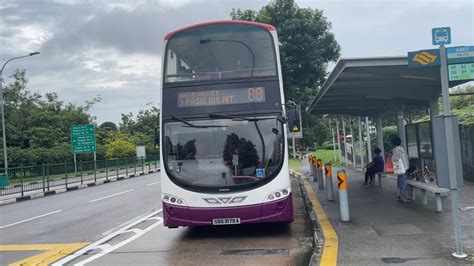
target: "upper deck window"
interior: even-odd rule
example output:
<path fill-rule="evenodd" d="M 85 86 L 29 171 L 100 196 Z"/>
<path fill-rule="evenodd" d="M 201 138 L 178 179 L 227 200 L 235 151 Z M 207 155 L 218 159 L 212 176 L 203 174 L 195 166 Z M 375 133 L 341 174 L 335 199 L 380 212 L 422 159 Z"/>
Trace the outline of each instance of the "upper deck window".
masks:
<path fill-rule="evenodd" d="M 244 78 L 270 76 L 276 76 L 277 71 L 276 66 L 276 59 L 273 40 L 271 34 L 264 28 L 257 26 L 241 24 L 214 24 L 188 29 L 178 33 L 169 40 L 166 51 L 165 74 L 164 83 L 200 80 L 216 80 L 234 78 Z"/>

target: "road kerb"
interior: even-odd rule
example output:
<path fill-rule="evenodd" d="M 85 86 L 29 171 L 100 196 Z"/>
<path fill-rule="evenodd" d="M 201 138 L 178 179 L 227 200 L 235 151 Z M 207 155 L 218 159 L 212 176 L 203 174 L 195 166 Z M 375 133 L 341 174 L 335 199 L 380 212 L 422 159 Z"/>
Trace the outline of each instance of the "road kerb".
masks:
<path fill-rule="evenodd" d="M 324 240 L 323 250 L 322 251 L 320 261 L 320 265 L 337 265 L 338 243 L 338 238 L 336 233 L 323 209 L 307 177 L 303 174 L 295 170 L 290 170 L 294 173 L 300 176 L 309 199 L 311 203 L 319 225 L 323 234 Z"/>

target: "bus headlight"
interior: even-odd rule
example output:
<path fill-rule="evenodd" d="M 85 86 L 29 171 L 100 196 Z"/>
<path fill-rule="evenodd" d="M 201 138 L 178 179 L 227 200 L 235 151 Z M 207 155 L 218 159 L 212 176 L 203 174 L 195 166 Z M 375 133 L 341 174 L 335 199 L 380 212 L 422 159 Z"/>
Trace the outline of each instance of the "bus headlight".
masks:
<path fill-rule="evenodd" d="M 267 196 L 264 201 L 265 202 L 272 201 L 280 199 L 284 196 L 285 196 L 289 195 L 290 191 L 289 188 L 286 188 L 279 190 L 272 193 L 268 195 Z"/>
<path fill-rule="evenodd" d="M 187 206 L 187 205 L 184 200 L 178 197 L 172 195 L 164 194 L 163 194 L 162 198 L 163 202 L 175 205 Z"/>

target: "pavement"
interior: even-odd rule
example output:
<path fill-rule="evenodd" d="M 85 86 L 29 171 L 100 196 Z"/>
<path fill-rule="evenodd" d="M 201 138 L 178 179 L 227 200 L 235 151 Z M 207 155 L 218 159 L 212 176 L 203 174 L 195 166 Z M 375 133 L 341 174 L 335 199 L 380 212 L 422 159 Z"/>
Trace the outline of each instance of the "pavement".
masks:
<path fill-rule="evenodd" d="M 327 201 L 327 191 L 318 189 L 318 182 L 311 182 L 312 188 L 338 236 L 338 246 L 337 265 L 370 265 L 391 264 L 414 265 L 451 265 L 474 264 L 473 260 L 463 260 L 455 259 L 451 255 L 455 250 L 453 222 L 451 208 L 450 196 L 443 198 L 443 212 L 436 212 L 434 193 L 428 193 L 428 205 L 422 205 L 420 193 L 414 202 L 402 203 L 395 200 L 396 178 L 390 175 L 383 179 L 383 187 L 374 186 L 367 188 L 362 188 L 363 172 L 348 168 L 344 168 L 347 172 L 347 187 L 349 202 L 350 222 L 342 222 L 340 218 L 339 200 L 337 186 L 337 182 L 333 181 L 335 201 Z M 460 215 L 462 231 L 462 240 L 464 252 L 468 254 L 474 254 L 474 208 L 468 208 L 474 206 L 474 183 L 465 181 L 464 186 L 459 189 L 461 210 Z M 309 176 L 309 165 L 305 160 L 302 167 L 295 167 L 298 171 Z M 333 168 L 333 177 L 336 177 L 337 168 Z"/>

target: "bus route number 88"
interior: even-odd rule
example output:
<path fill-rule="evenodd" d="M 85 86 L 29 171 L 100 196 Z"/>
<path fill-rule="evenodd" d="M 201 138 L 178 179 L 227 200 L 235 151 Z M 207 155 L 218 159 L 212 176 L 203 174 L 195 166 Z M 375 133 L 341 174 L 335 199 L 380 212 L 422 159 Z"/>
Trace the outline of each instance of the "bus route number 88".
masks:
<path fill-rule="evenodd" d="M 265 101 L 265 91 L 263 87 L 256 87 L 254 88 L 249 88 L 248 91 L 248 100 L 251 102 L 261 102 Z"/>

